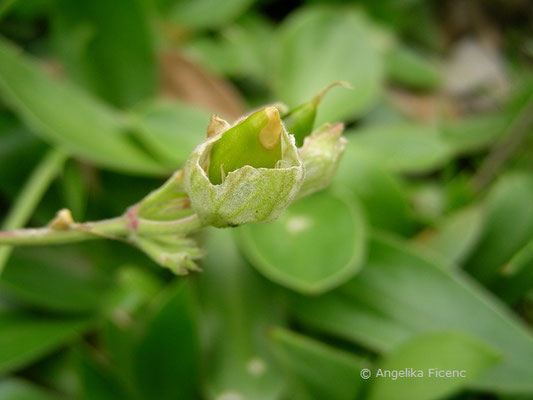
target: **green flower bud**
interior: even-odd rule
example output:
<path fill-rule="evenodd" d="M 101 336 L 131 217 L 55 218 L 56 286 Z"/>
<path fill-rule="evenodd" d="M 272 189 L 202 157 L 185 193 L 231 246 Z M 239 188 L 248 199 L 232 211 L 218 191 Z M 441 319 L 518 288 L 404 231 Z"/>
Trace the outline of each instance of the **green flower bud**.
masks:
<path fill-rule="evenodd" d="M 288 134 L 281 122 L 278 110 L 274 107 L 266 107 L 238 121 L 231 127 L 213 117 L 208 128 L 208 138 L 193 151 L 184 168 L 184 187 L 190 199 L 192 207 L 203 223 L 218 227 L 233 226 L 253 222 L 265 222 L 276 218 L 294 198 L 299 191 L 304 178 L 304 169 L 292 136 Z"/>
<path fill-rule="evenodd" d="M 288 132 L 294 135 L 298 147 L 302 146 L 305 137 L 309 135 L 313 131 L 317 112 L 317 108 L 324 95 L 333 87 L 339 85 L 349 88 L 352 88 L 348 83 L 340 81 L 334 82 L 324 88 L 310 101 L 300 105 L 297 107 L 289 111 L 287 115 L 284 116 L 283 120 Z"/>
<path fill-rule="evenodd" d="M 297 198 L 303 197 L 312 193 L 323 189 L 329 185 L 334 175 L 341 157 L 347 144 L 347 140 L 341 136 L 345 126 L 341 123 L 335 124 L 326 124 L 309 136 L 305 138 L 303 146 L 298 150 L 306 171 L 305 179 Z"/>

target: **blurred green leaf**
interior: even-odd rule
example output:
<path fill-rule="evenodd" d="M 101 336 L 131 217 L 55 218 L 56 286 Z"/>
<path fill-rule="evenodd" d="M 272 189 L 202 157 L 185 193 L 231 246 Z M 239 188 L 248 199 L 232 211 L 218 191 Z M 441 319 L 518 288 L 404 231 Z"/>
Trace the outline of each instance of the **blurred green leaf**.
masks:
<path fill-rule="evenodd" d="M 462 209 L 443 219 L 435 228 L 429 229 L 420 233 L 415 240 L 418 243 L 433 250 L 444 257 L 449 261 L 455 264 L 461 264 L 470 253 L 476 245 L 481 235 L 483 226 L 484 218 L 483 210 L 478 206 L 473 206 L 468 208 Z"/>
<path fill-rule="evenodd" d="M 185 44 L 185 51 L 194 59 L 198 60 L 205 67 L 219 74 L 240 78 L 252 78 L 264 84 L 270 83 L 274 66 L 274 50 L 275 39 L 273 26 L 264 18 L 254 15 L 243 17 L 237 22 L 221 30 L 218 36 L 206 35 L 198 38 L 194 38 Z"/>
<path fill-rule="evenodd" d="M 146 2 L 142 0 L 94 0 L 81 2 L 74 0 L 60 0 L 55 11 L 54 26 L 56 30 L 55 37 L 68 70 L 71 75 L 99 96 L 119 107 L 128 107 L 155 94 L 157 82 L 157 70 L 155 52 L 151 30 L 150 13 Z"/>
<path fill-rule="evenodd" d="M 392 371 L 399 371 L 408 368 L 423 371 L 423 377 L 401 378 L 394 380 L 390 378 L 376 376 L 377 369 L 374 369 L 372 383 L 369 393 L 368 400 L 394 399 L 399 400 L 434 400 L 444 398 L 464 387 L 499 361 L 498 353 L 482 342 L 472 337 L 454 332 L 440 332 L 420 335 L 415 337 L 404 343 L 383 358 L 376 368 Z M 465 376 L 438 378 L 435 370 L 464 371 Z"/>
<path fill-rule="evenodd" d="M 86 185 L 86 178 L 83 173 L 82 166 L 78 163 L 74 161 L 70 161 L 65 165 L 60 183 L 62 195 L 64 201 L 65 207 L 70 210 L 75 221 L 83 221 L 84 219 L 88 198 L 88 193 Z"/>
<path fill-rule="evenodd" d="M 30 174 L 32 169 L 47 149 L 47 146 L 37 138 L 29 133 L 13 116 L 3 112 L 0 116 L 0 191 L 7 199 L 14 198 L 20 190 L 21 184 Z M 12 167 L 17 164 L 17 168 Z"/>
<path fill-rule="evenodd" d="M 134 133 L 142 144 L 167 165 L 178 168 L 188 159 L 189 155 L 198 144 L 205 139 L 207 126 L 212 113 L 208 110 L 178 102 L 162 101 L 155 101 L 142 106 L 130 114 L 132 124 L 135 128 Z"/>
<path fill-rule="evenodd" d="M 0 381 L 0 400 L 58 400 L 62 397 L 57 396 L 45 389 L 19 379 L 11 378 Z"/>
<path fill-rule="evenodd" d="M 102 306 L 105 297 L 113 286 L 111 279 L 103 276 L 94 271 L 94 263 L 101 260 L 91 260 L 88 256 L 89 248 L 84 251 L 74 248 L 63 247 L 61 248 L 31 248 L 17 249 L 6 266 L 0 279 L 0 288 L 3 294 L 24 304 L 43 309 L 66 312 L 85 312 L 94 311 Z"/>
<path fill-rule="evenodd" d="M 81 384 L 80 399 L 87 400 L 120 400 L 135 399 L 134 395 L 128 392 L 126 385 L 118 377 L 111 368 L 93 359 L 88 353 L 88 351 L 83 351 L 78 357 L 78 368 Z"/>
<path fill-rule="evenodd" d="M 316 294 L 329 290 L 348 280 L 359 271 L 364 260 L 366 243 L 365 222 L 355 203 L 349 202 L 328 192 L 321 192 L 299 200 L 291 205 L 277 220 L 266 224 L 249 224 L 241 227 L 241 241 L 243 249 L 253 265 L 268 278 L 282 285 L 303 293 Z"/>
<path fill-rule="evenodd" d="M 360 150 L 353 142 L 353 137 L 348 137 L 349 141 L 332 184 L 340 190 L 347 191 L 357 197 L 364 210 L 364 214 L 372 227 L 387 230 L 406 235 L 411 233 L 413 229 L 413 224 L 406 191 L 400 179 L 387 170 L 371 156 Z"/>
<path fill-rule="evenodd" d="M 368 126 L 358 129 L 352 132 L 351 142 L 362 151 L 371 155 L 384 166 L 392 170 L 400 172 L 427 172 L 443 165 L 451 159 L 452 150 L 448 143 L 442 139 L 436 125 L 431 124 L 411 123 L 391 123 Z"/>
<path fill-rule="evenodd" d="M 501 137 L 508 122 L 508 118 L 501 113 L 493 112 L 489 114 L 475 115 L 467 116 L 456 120 L 446 121 L 441 124 L 441 131 L 442 139 L 452 147 L 455 153 L 465 153 L 477 151 L 491 144 Z"/>
<path fill-rule="evenodd" d="M 90 320 L 86 318 L 69 318 L 49 317 L 20 313 L 4 313 L 0 314 L 0 375 L 23 367 L 72 340 L 86 329 L 89 325 Z"/>
<path fill-rule="evenodd" d="M 388 78 L 394 82 L 412 89 L 421 90 L 433 90 L 439 87 L 442 80 L 441 74 L 435 64 L 428 60 L 428 58 L 401 44 L 397 44 L 386 52 L 384 64 Z"/>
<path fill-rule="evenodd" d="M 475 250 L 465 263 L 465 268 L 475 277 L 483 283 L 490 286 L 499 280 L 504 266 L 511 258 L 517 252 L 533 237 L 533 209 L 532 205 L 533 193 L 533 177 L 526 173 L 516 173 L 510 175 L 502 176 L 492 189 L 487 199 L 485 223 L 485 227 L 478 245 Z"/>
<path fill-rule="evenodd" d="M 164 15 L 170 22 L 180 27 L 195 29 L 215 28 L 230 22 L 243 13 L 253 2 L 253 0 L 226 0 L 222 2 L 215 0 L 158 0 Z"/>
<path fill-rule="evenodd" d="M 239 398 L 245 400 L 278 400 L 285 387 L 283 377 L 272 357 L 267 336 L 267 330 L 270 326 L 281 323 L 283 300 L 276 287 L 260 277 L 240 256 L 230 230 L 218 229 L 210 229 L 205 244 L 207 255 L 202 264 L 205 271 L 199 278 L 199 295 L 202 300 L 204 349 L 206 355 L 206 382 L 204 388 L 206 399 L 217 400 L 227 398 Z"/>
<path fill-rule="evenodd" d="M 0 96 L 10 104 L 17 113 L 45 139 L 65 148 L 75 154 L 107 167 L 122 171 L 148 174 L 161 173 L 166 170 L 136 145 L 128 135 L 126 126 L 116 113 L 78 89 L 64 82 L 56 81 L 37 68 L 35 61 L 28 58 L 4 40 L 0 38 Z"/>
<path fill-rule="evenodd" d="M 298 317 L 309 325 L 359 343 L 378 352 L 389 352 L 406 340 L 420 333 L 427 332 L 456 330 L 479 338 L 503 354 L 503 362 L 476 379 L 470 386 L 500 392 L 518 392 L 533 393 L 533 336 L 506 308 L 488 293 L 483 290 L 459 270 L 453 270 L 425 257 L 404 243 L 393 239 L 375 238 L 371 244 L 368 263 L 356 277 L 345 285 L 319 298 L 295 297 L 293 307 Z"/>
<path fill-rule="evenodd" d="M 317 125 L 358 116 L 369 109 L 377 99 L 382 88 L 383 76 L 382 56 L 377 48 L 374 33 L 377 28 L 360 12 L 350 8 L 305 7 L 294 14 L 283 24 L 280 39 L 279 65 L 276 72 L 275 93 L 278 99 L 285 102 L 293 108 L 309 100 L 324 87 L 335 81 L 345 81 L 351 84 L 355 90 L 335 89 L 325 97 L 318 110 Z"/>
<path fill-rule="evenodd" d="M 189 282 L 181 281 L 173 284 L 156 298 L 155 306 L 152 311 L 144 331 L 134 351 L 134 378 L 140 393 L 144 399 L 172 400 L 177 399 L 194 399 L 198 390 L 199 376 L 199 349 L 197 323 L 197 310 Z"/>
<path fill-rule="evenodd" d="M 297 385 L 301 386 L 302 399 L 331 400 L 350 400 L 357 399 L 361 389 L 361 380 L 358 374 L 365 364 L 363 360 L 350 353 L 342 351 L 306 337 L 281 328 L 277 328 L 272 331 L 272 339 L 280 356 L 288 371 L 295 380 L 291 382 L 291 393 L 296 391 Z M 289 397 L 293 399 L 301 397 Z"/>
<path fill-rule="evenodd" d="M 533 238 L 513 256 L 505 265 L 502 271 L 502 276 L 492 286 L 492 290 L 507 303 L 514 304 L 529 291 L 533 288 Z"/>

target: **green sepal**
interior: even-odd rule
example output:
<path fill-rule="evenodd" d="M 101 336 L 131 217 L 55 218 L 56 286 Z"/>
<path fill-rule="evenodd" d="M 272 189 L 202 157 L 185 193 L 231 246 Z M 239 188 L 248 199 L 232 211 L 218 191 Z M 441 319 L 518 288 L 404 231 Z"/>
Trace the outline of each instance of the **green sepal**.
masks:
<path fill-rule="evenodd" d="M 294 135 L 297 147 L 301 147 L 303 145 L 305 137 L 312 133 L 314 128 L 317 111 L 317 108 L 324 95 L 333 87 L 339 85 L 349 88 L 352 87 L 347 83 L 342 81 L 338 81 L 330 84 L 324 88 L 310 101 L 302 104 L 291 110 L 283 117 L 283 121 L 288 132 Z"/>

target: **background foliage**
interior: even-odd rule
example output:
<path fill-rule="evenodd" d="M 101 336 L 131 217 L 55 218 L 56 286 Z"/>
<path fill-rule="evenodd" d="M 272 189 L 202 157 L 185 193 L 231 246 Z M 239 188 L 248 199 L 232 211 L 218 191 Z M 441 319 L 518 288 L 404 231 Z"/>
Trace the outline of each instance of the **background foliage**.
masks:
<path fill-rule="evenodd" d="M 206 251 L 201 273 L 177 278 L 125 244 L 101 241 L 58 247 L 0 249 L 0 400 L 101 399 L 204 399 L 223 400 L 312 399 L 427 400 L 440 398 L 522 400 L 533 398 L 533 73 L 532 8 L 528 0 L 371 1 L 135 0 L 51 0 L 27 1 L 5 0 L 0 4 L 0 209 L 5 229 L 46 224 L 60 207 L 69 207 L 77 221 L 117 216 L 180 166 L 203 136 L 211 112 L 231 120 L 258 105 L 279 100 L 296 107 L 332 81 L 347 80 L 355 90 L 332 89 L 319 108 L 318 121 L 346 121 L 349 144 L 332 188 L 297 202 L 275 223 L 201 232 L 199 238 Z M 360 369 L 466 368 L 467 379 L 362 380 Z"/>

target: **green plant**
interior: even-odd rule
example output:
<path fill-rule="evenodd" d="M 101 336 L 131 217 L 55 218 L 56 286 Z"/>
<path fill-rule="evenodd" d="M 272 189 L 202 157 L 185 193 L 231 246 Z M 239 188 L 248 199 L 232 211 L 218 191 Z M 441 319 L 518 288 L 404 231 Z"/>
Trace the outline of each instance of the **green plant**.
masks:
<path fill-rule="evenodd" d="M 401 1 L 326 1 L 275 2 L 244 0 L 48 0 L 14 1 L 0 3 L 0 400 L 84 399 L 326 400 L 527 400 L 533 393 L 533 286 L 532 135 L 531 20 L 527 2 Z"/>

